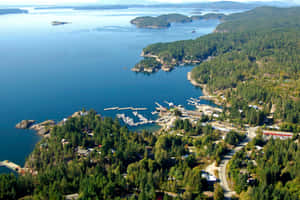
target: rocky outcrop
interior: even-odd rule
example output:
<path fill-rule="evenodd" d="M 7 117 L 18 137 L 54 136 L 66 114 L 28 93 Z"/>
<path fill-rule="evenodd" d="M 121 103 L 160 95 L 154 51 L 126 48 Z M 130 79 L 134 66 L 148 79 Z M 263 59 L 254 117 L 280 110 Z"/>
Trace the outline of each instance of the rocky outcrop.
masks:
<path fill-rule="evenodd" d="M 37 131 L 38 134 L 42 136 L 44 136 L 49 133 L 53 126 L 57 125 L 56 124 L 53 120 L 48 120 L 38 124 L 35 124 L 36 121 L 34 120 L 23 120 L 15 126 L 17 127 L 15 128 L 22 129 L 31 129 Z"/>
<path fill-rule="evenodd" d="M 42 136 L 43 136 L 49 133 L 53 126 L 57 125 L 56 124 L 53 120 L 49 120 L 42 122 L 43 123 L 36 124 L 30 127 L 30 129 L 32 129 L 36 131 L 37 131 L 38 134 Z"/>
<path fill-rule="evenodd" d="M 36 121 L 34 120 L 23 120 L 15 126 L 17 129 L 27 129 L 33 125 Z"/>
<path fill-rule="evenodd" d="M 161 69 L 166 72 L 168 72 L 172 71 L 173 67 L 165 65 L 163 65 Z"/>

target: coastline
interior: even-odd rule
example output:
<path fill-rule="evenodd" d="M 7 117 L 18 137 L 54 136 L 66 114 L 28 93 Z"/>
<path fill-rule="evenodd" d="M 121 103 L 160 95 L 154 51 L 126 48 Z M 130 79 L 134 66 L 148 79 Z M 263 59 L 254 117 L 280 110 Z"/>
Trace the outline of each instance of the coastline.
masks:
<path fill-rule="evenodd" d="M 188 72 L 187 74 L 187 78 L 190 82 L 191 84 L 197 87 L 200 87 L 202 90 L 203 96 L 209 96 L 212 95 L 208 92 L 207 87 L 205 84 L 201 84 L 197 82 L 197 81 L 192 78 L 192 72 Z"/>
<path fill-rule="evenodd" d="M 222 104 L 222 103 L 219 98 L 218 96 L 213 96 L 213 94 L 212 94 L 208 91 L 207 86 L 206 84 L 201 84 L 197 82 L 197 81 L 192 78 L 192 73 L 191 71 L 187 73 L 187 78 L 190 82 L 190 83 L 196 87 L 200 87 L 202 90 L 202 94 L 204 95 L 200 97 L 201 99 L 211 101 L 215 104 L 221 106 Z"/>
<path fill-rule="evenodd" d="M 30 130 L 30 134 L 38 136 L 40 138 L 42 138 L 37 141 L 39 141 L 43 138 L 48 136 L 44 135 L 45 134 L 39 134 L 41 133 L 37 130 L 33 129 L 28 129 Z M 7 156 L 4 156 L 3 160 L 5 159 L 9 159 L 10 161 L 10 159 L 15 162 L 14 159 L 12 159 L 6 155 Z M 183 76 L 183 79 L 185 79 L 185 75 L 183 74 L 187 73 L 185 72 L 182 74 Z M 33 144 L 37 144 L 38 142 L 33 142 Z M 18 162 L 18 160 L 17 163 L 20 163 L 22 166 L 22 162 Z M 28 157 L 29 156 L 24 156 L 24 158 Z M 23 144 L 24 142 L 25 144 L 25 142 L 21 140 Z M 45 112 L 44 110 L 40 112 Z M 9 126 L 13 128 L 15 127 L 11 126 Z M 58 111 L 61 112 L 61 110 Z M 39 120 L 39 118 L 36 119 Z M 30 154 L 32 152 L 31 150 Z M 27 134 L 26 132 L 25 134 Z"/>

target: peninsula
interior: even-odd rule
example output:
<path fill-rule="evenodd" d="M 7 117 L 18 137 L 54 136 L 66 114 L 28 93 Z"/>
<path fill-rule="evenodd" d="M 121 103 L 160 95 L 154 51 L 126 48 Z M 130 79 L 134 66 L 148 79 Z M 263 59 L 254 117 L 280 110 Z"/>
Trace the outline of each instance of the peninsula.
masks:
<path fill-rule="evenodd" d="M 166 43 L 159 43 L 150 45 L 144 49 L 142 55 L 146 60 L 150 58 L 154 59 L 161 64 L 161 69 L 165 66 L 172 68 L 181 64 L 198 64 L 189 75 L 189 79 L 196 85 L 205 86 L 206 90 L 219 101 L 224 101 L 231 111 L 231 119 L 247 123 L 260 125 L 266 122 L 275 122 L 279 123 L 283 121 L 287 123 L 296 124 L 300 122 L 299 87 L 295 86 L 299 83 L 299 47 L 291 44 L 299 44 L 299 32 L 300 10 L 298 7 L 286 8 L 260 7 L 250 11 L 230 15 L 223 18 L 225 21 L 219 25 L 214 33 L 193 40 L 189 40 Z M 155 71 L 159 70 L 156 65 Z"/>

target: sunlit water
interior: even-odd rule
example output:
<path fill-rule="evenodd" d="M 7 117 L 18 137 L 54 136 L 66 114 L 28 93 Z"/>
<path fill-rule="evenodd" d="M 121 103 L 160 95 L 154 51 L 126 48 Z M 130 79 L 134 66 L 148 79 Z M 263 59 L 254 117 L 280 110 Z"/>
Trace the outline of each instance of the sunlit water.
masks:
<path fill-rule="evenodd" d="M 187 24 L 173 24 L 171 28 L 162 30 L 154 30 L 138 29 L 129 23 L 131 19 L 143 15 L 156 15 L 176 12 L 191 15 L 192 10 L 186 9 L 173 10 L 169 9 L 131 9 L 127 10 L 89 11 L 55 10 L 31 10 L 30 14 L 23 15 L 6 15 L 0 16 L 1 29 L 0 34 L 0 89 L 1 93 L 0 104 L 0 160 L 10 160 L 23 166 L 26 157 L 30 154 L 39 138 L 33 131 L 14 129 L 15 124 L 24 119 L 34 119 L 40 121 L 49 119 L 60 120 L 84 107 L 88 109 L 92 108 L 105 116 L 115 116 L 118 112 L 104 112 L 104 108 L 117 106 L 122 107 L 132 106 L 137 107 L 147 107 L 148 111 L 140 112 L 148 118 L 156 118 L 150 114 L 154 110 L 156 101 L 162 103 L 166 100 L 187 106 L 185 101 L 191 97 L 197 97 L 202 95 L 201 90 L 194 87 L 188 82 L 186 76 L 193 67 L 181 67 L 169 73 L 161 72 L 152 75 L 136 74 L 129 70 L 141 59 L 140 54 L 144 47 L 155 42 L 164 42 L 195 38 L 213 31 L 219 22 L 215 20 L 199 21 Z M 50 22 L 56 20 L 71 22 L 73 23 L 63 26 L 52 26 Z M 0 168 L 0 172 L 8 172 L 8 169 Z M 129 110 L 126 114 L 133 116 Z M 146 127 L 150 129 L 156 128 L 154 126 Z M 193 29 L 196 33 L 192 34 Z"/>

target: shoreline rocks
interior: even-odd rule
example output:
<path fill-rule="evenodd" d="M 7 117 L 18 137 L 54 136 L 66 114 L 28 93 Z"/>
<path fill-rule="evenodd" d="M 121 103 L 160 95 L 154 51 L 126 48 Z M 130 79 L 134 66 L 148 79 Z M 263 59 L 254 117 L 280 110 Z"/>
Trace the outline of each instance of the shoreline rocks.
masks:
<path fill-rule="evenodd" d="M 69 118 L 73 118 L 87 115 L 87 112 L 79 111 L 76 112 L 67 118 L 65 118 L 59 122 L 57 123 L 53 120 L 47 120 L 40 123 L 36 123 L 36 120 L 23 120 L 17 124 L 16 125 L 15 127 L 18 129 L 26 129 L 35 130 L 37 134 L 44 137 L 48 137 L 50 132 L 53 128 L 55 125 L 60 126 L 64 124 L 68 119 Z"/>
<path fill-rule="evenodd" d="M 35 130 L 39 136 L 45 136 L 49 133 L 53 126 L 57 125 L 56 124 L 53 120 L 47 120 L 43 122 L 36 124 L 36 120 L 23 120 L 17 124 L 16 125 L 15 127 L 18 129 L 28 129 Z"/>
<path fill-rule="evenodd" d="M 36 124 L 30 127 L 30 129 L 37 131 L 37 134 L 43 136 L 44 136 L 49 133 L 50 133 L 51 128 L 57 124 L 52 120 L 47 120 L 41 123 L 37 124 Z"/>
<path fill-rule="evenodd" d="M 36 121 L 34 120 L 23 120 L 19 123 L 15 125 L 17 126 L 14 126 L 18 129 L 27 129 L 31 127 Z"/>

